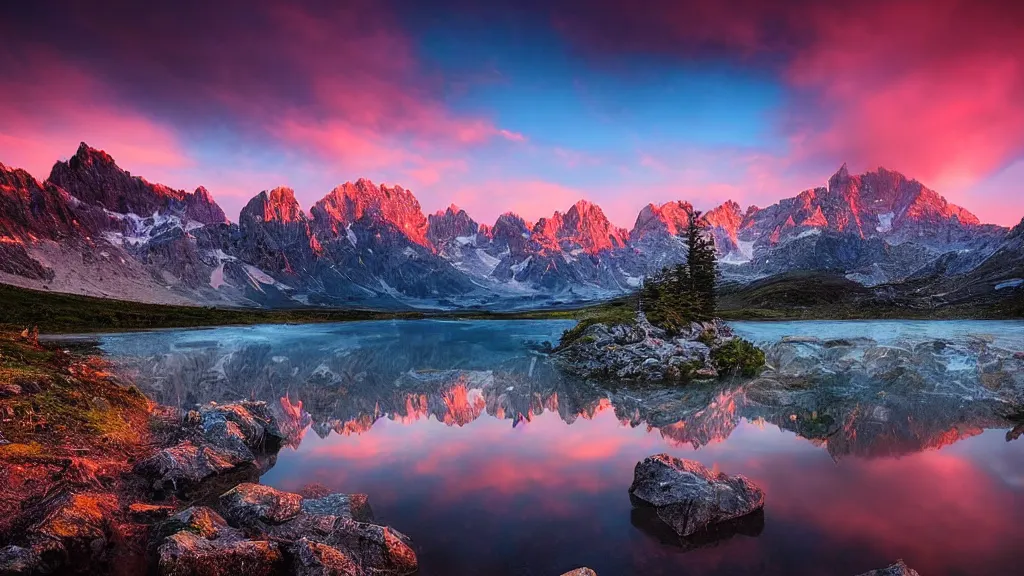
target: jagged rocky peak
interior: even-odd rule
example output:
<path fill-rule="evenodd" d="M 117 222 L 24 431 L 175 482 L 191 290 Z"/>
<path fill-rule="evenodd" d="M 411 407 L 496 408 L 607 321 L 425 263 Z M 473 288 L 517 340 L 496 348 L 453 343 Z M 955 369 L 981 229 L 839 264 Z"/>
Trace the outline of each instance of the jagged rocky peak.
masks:
<path fill-rule="evenodd" d="M 10 242 L 31 236 L 53 238 L 60 234 L 74 231 L 75 220 L 65 197 L 60 190 L 48 182 L 41 183 L 25 170 L 10 168 L 0 163 L 0 242 Z"/>
<path fill-rule="evenodd" d="M 134 177 L 117 166 L 113 158 L 104 151 L 92 148 L 82 142 L 75 155 L 65 162 L 56 162 L 52 169 L 49 180 L 86 204 L 97 205 L 114 212 L 150 215 L 167 207 L 170 200 L 182 201 L 185 193 L 159 184 L 152 184 L 139 177 Z"/>
<path fill-rule="evenodd" d="M 302 210 L 291 188 L 285 187 L 278 187 L 271 190 L 261 192 L 249 201 L 240 213 L 240 223 L 244 226 L 256 223 L 267 222 L 289 223 L 306 221 L 306 216 Z"/>
<path fill-rule="evenodd" d="M 399 186 L 376 185 L 368 179 L 362 178 L 353 183 L 347 182 L 337 187 L 312 207 L 311 213 L 318 226 L 329 230 L 337 236 L 346 226 L 359 222 L 369 226 L 380 225 L 388 225 L 415 243 L 425 246 L 430 246 L 427 236 L 427 218 L 423 215 L 419 202 L 411 192 Z"/>
<path fill-rule="evenodd" d="M 188 193 L 155 183 L 151 183 L 120 168 L 108 153 L 88 146 L 83 141 L 74 155 L 67 162 L 57 162 L 53 167 L 48 181 L 64 190 L 73 197 L 86 205 L 100 207 L 109 211 L 124 214 L 131 213 L 141 216 L 150 216 L 159 212 L 173 213 L 184 219 L 206 224 L 222 223 L 227 221 L 223 211 L 204 188 Z"/>
<path fill-rule="evenodd" d="M 863 238 L 884 238 L 898 241 L 924 237 L 942 242 L 949 242 L 964 238 L 980 224 L 977 218 L 965 209 L 950 203 L 940 195 L 915 180 L 908 179 L 901 173 L 881 168 L 859 175 L 851 175 L 845 163 L 828 181 L 827 186 L 805 190 L 795 197 L 786 199 L 746 217 L 744 227 L 753 227 L 755 236 L 766 239 L 773 244 L 791 237 L 802 237 L 815 230 L 854 235 Z"/>
<path fill-rule="evenodd" d="M 38 180 L 25 170 L 18 168 L 9 167 L 0 162 L 0 192 L 7 194 L 15 193 L 27 190 L 31 187 L 40 187 Z"/>
<path fill-rule="evenodd" d="M 523 250 L 529 241 L 532 234 L 533 225 L 515 213 L 507 212 L 500 215 L 493 226 L 485 230 L 481 226 L 481 233 L 489 236 L 497 248 L 508 248 L 512 251 L 517 253 Z"/>
<path fill-rule="evenodd" d="M 688 202 L 676 201 L 657 205 L 652 203 L 644 207 L 639 213 L 630 236 L 633 240 L 638 240 L 650 235 L 665 234 L 675 236 L 682 234 L 685 230 L 689 221 L 689 213 L 693 211 L 693 206 Z"/>
<path fill-rule="evenodd" d="M 829 190 L 843 186 L 850 178 L 848 167 L 845 161 L 829 180 Z"/>
<path fill-rule="evenodd" d="M 587 252 L 592 253 L 624 247 L 628 240 L 628 234 L 625 230 L 613 226 L 599 206 L 590 202 L 581 199 L 569 209 L 561 220 L 561 226 L 558 234 L 561 239 L 566 240 L 581 247 Z"/>
<path fill-rule="evenodd" d="M 204 187 L 200 186 L 194 192 L 185 195 L 185 214 L 187 219 L 205 224 L 214 224 L 227 223 L 228 220 L 224 212 L 214 200 L 208 190 Z"/>
<path fill-rule="evenodd" d="M 1022 218 L 1021 222 L 1015 226 L 1009 231 L 1008 236 L 1009 239 L 1020 237 L 1024 237 L 1024 218 Z"/>
<path fill-rule="evenodd" d="M 715 208 L 707 212 L 704 216 L 707 223 L 713 227 L 719 227 L 734 233 L 739 230 L 743 222 L 744 217 L 739 204 L 731 200 L 727 200 L 726 202 Z"/>
<path fill-rule="evenodd" d="M 427 239 L 436 246 L 460 238 L 475 238 L 481 227 L 469 216 L 466 211 L 453 204 L 443 211 L 440 210 L 428 217 Z"/>
<path fill-rule="evenodd" d="M 739 233 L 744 224 L 744 216 L 738 203 L 729 199 L 721 205 L 709 211 L 704 215 L 704 219 L 707 223 L 715 240 L 716 249 L 721 255 L 738 250 L 739 244 Z"/>

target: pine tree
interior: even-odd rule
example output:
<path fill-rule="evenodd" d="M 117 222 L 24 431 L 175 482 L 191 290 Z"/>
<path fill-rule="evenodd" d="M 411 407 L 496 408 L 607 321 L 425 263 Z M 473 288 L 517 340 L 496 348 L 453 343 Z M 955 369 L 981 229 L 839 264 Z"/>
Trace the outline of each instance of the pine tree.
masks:
<path fill-rule="evenodd" d="M 686 233 L 688 284 L 689 292 L 695 301 L 697 315 L 702 319 L 712 318 L 715 313 L 717 302 L 715 285 L 717 280 L 717 265 L 713 239 L 707 230 L 707 223 L 700 211 L 689 211 L 688 216 L 688 221 Z"/>
<path fill-rule="evenodd" d="M 665 268 L 644 282 L 640 299 L 642 311 L 647 315 L 648 320 L 672 333 L 678 333 L 695 320 L 705 320 L 714 317 L 716 305 L 715 283 L 717 279 L 716 261 L 713 238 L 707 233 L 707 224 L 699 211 L 689 212 L 689 222 L 684 240 L 688 246 L 686 262 L 677 265 L 671 269 Z"/>

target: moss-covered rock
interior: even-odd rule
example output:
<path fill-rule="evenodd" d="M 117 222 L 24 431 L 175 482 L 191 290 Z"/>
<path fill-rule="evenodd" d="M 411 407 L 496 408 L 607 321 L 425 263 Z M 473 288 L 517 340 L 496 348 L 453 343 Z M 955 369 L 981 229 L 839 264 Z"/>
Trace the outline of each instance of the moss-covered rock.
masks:
<path fill-rule="evenodd" d="M 733 338 L 712 349 L 710 359 L 721 375 L 737 374 L 749 377 L 756 376 L 765 364 L 765 355 L 763 351 L 752 343 L 741 338 Z"/>

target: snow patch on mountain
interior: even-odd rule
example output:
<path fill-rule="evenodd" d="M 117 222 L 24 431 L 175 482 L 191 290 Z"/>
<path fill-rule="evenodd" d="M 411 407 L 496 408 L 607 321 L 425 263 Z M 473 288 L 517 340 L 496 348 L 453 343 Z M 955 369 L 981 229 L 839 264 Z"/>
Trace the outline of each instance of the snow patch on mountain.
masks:
<path fill-rule="evenodd" d="M 1015 288 L 1024 285 L 1024 279 L 1018 278 L 1014 278 L 1000 283 L 995 285 L 995 290 L 1001 290 L 1009 288 Z"/>
<path fill-rule="evenodd" d="M 891 231 L 893 226 L 892 225 L 895 215 L 892 211 L 887 213 L 877 215 L 879 223 L 876 229 L 879 233 L 886 233 Z"/>

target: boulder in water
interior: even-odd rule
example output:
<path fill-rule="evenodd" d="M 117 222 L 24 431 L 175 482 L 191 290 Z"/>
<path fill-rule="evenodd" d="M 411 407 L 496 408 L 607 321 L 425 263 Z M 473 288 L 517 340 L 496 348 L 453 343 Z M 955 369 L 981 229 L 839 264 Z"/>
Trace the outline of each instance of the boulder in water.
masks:
<path fill-rule="evenodd" d="M 660 519 L 671 527 L 678 535 L 686 537 L 712 528 L 717 524 L 737 519 L 762 509 L 764 504 L 764 494 L 761 488 L 743 476 L 728 476 L 721 473 L 715 474 L 697 461 L 675 458 L 664 453 L 646 458 L 637 464 L 634 473 L 634 479 L 629 491 L 632 505 L 653 507 Z"/>

